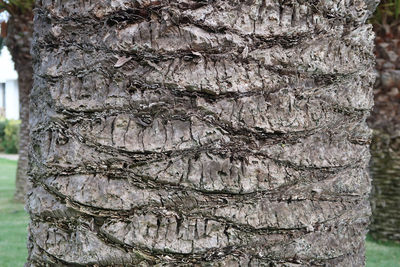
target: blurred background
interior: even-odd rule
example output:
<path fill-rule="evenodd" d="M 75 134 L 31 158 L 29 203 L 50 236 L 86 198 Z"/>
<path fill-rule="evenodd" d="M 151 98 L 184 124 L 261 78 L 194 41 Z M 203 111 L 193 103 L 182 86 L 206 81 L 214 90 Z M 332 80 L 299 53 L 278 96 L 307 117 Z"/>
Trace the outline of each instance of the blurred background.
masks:
<path fill-rule="evenodd" d="M 26 241 L 28 216 L 24 210 L 24 196 L 29 188 L 26 177 L 27 162 L 28 122 L 29 118 L 27 101 L 32 81 L 31 57 L 29 53 L 30 41 L 32 37 L 32 0 L 0 1 L 0 20 L 1 26 L 0 51 L 0 266 L 23 266 L 27 256 Z M 383 0 L 379 5 L 370 20 L 376 34 L 376 69 L 377 79 L 374 90 L 375 106 L 368 122 L 373 131 L 373 137 L 371 145 L 371 163 L 370 170 L 372 181 L 371 205 L 373 214 L 371 218 L 370 231 L 367 237 L 366 254 L 368 267 L 400 267 L 400 0 Z M 368 1 L 373 8 L 376 1 Z"/>

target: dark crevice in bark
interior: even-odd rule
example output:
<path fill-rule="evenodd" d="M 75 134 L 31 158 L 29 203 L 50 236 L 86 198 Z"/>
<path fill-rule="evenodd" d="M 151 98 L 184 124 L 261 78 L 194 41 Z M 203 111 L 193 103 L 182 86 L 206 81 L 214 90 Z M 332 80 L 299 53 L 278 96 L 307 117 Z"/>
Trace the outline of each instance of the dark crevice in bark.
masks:
<path fill-rule="evenodd" d="M 216 216 L 206 212 L 212 207 L 216 208 L 224 207 L 211 199 L 205 202 L 205 206 L 200 206 L 194 211 L 179 207 L 177 218 L 177 233 L 179 233 L 179 222 L 182 222 L 183 218 L 201 218 L 220 222 L 233 228 L 241 232 L 250 233 L 286 234 L 293 231 L 310 232 L 309 226 L 294 228 L 259 227 L 252 227 L 232 220 L 224 217 Z M 146 204 L 143 206 L 138 206 L 129 211 L 115 210 L 91 206 L 72 200 L 72 199 L 61 194 L 55 189 L 45 184 L 42 184 L 46 191 L 53 195 L 62 203 L 73 209 L 78 213 L 87 216 L 118 217 L 120 221 L 129 220 L 129 217 L 135 214 L 144 212 L 157 214 L 160 216 L 165 213 L 165 210 L 169 210 L 173 213 L 175 208 L 168 203 L 168 206 L 161 210 L 156 206 L 152 206 L 151 204 Z M 324 225 L 329 222 L 332 222 L 354 210 L 360 205 L 358 198 L 352 198 L 347 199 L 343 198 L 332 202 L 340 201 L 346 208 L 339 214 L 335 213 L 335 216 L 325 220 L 316 222 L 312 227 L 312 229 L 316 228 L 320 225 Z M 310 199 L 300 199 L 295 201 L 306 201 L 325 202 L 323 201 L 331 202 L 331 200 L 326 200 L 322 195 L 320 198 Z M 219 194 L 226 198 L 237 196 L 225 194 Z M 243 199 L 237 198 L 234 202 L 244 203 Z M 259 195 L 251 199 L 256 202 Z M 40 217 L 37 217 L 33 212 L 32 216 L 40 220 Z M 273 200 L 279 202 L 283 201 L 278 198 L 279 199 Z M 157 225 L 161 224 L 158 220 Z M 51 217 L 47 216 L 47 220 Z M 103 224 L 104 220 L 100 223 Z"/>
<path fill-rule="evenodd" d="M 291 182 L 288 182 L 276 188 L 267 190 L 259 190 L 252 192 L 240 192 L 223 190 L 219 191 L 213 190 L 209 190 L 193 187 L 184 187 L 178 182 L 176 183 L 158 180 L 157 177 L 147 176 L 131 170 L 122 169 L 113 167 L 111 162 L 106 171 L 101 169 L 100 165 L 99 167 L 91 166 L 89 167 L 85 165 L 72 167 L 64 166 L 57 166 L 57 164 L 52 164 L 48 166 L 52 168 L 40 176 L 41 179 L 60 175 L 64 176 L 73 175 L 104 175 L 111 179 L 128 179 L 131 183 L 139 188 L 154 188 L 167 187 L 171 189 L 184 190 L 191 190 L 210 195 L 219 195 L 228 197 L 239 196 L 245 196 L 249 198 L 257 198 L 257 195 L 262 196 L 279 194 L 299 184 L 305 185 L 332 179 L 342 170 L 354 169 L 355 170 L 364 168 L 364 164 L 361 162 L 358 162 L 351 164 L 334 168 L 294 168 L 288 164 L 283 166 L 288 167 L 293 170 L 304 172 L 303 177 Z M 351 197 L 354 195 L 346 194 L 341 194 L 342 197 Z M 314 199 L 325 200 L 321 195 Z M 282 197 L 281 200 L 290 199 L 290 196 Z M 272 197 L 272 199 L 279 199 L 276 197 Z M 301 201 L 304 199 L 299 199 L 296 201 Z M 297 200 L 289 200 L 293 202 Z"/>
<path fill-rule="evenodd" d="M 219 249 L 210 249 L 201 253 L 180 253 L 167 250 L 161 250 L 137 245 L 133 246 L 122 242 L 111 235 L 101 230 L 96 232 L 96 234 L 99 238 L 110 246 L 118 248 L 127 252 L 137 251 L 144 255 L 161 259 L 166 256 L 170 257 L 172 262 L 178 263 L 182 261 L 188 262 L 205 261 L 211 261 L 217 259 L 221 259 L 237 251 L 246 255 L 246 251 L 252 249 L 251 247 L 241 246 L 230 246 Z M 75 227 L 84 225 L 89 231 L 89 226 L 80 220 L 74 220 L 64 221 L 57 219 L 48 218 L 47 220 L 34 219 L 34 222 L 39 222 L 56 225 L 57 227 L 66 231 L 70 231 Z M 298 228 L 294 229 L 279 229 L 277 233 L 284 235 L 289 235 L 293 238 L 297 238 L 305 235 L 308 233 L 305 228 Z M 349 256 L 355 254 L 354 252 L 352 253 L 346 253 L 337 256 L 311 260 L 309 261 L 315 263 L 321 261 L 321 262 L 344 258 L 342 256 Z M 238 225 L 233 225 L 228 223 L 224 225 L 226 230 L 230 227 L 237 227 L 245 232 L 258 234 L 264 231 L 271 235 L 274 231 L 262 229 L 262 231 L 258 231 L 252 230 L 248 231 L 242 229 L 242 226 Z M 286 262 L 290 262 L 294 260 L 297 262 L 302 259 L 291 259 L 293 258 L 278 259 L 267 255 L 259 258 L 269 260 Z M 266 245 L 266 248 L 279 244 L 279 242 Z M 333 224 L 331 225 L 326 225 L 327 228 L 333 228 L 338 227 Z M 52 257 L 63 263 L 65 262 L 53 256 Z M 303 263 L 310 262 L 302 260 Z M 352 222 L 346 222 L 350 224 Z"/>
<path fill-rule="evenodd" d="M 220 147 L 214 147 L 215 143 L 207 144 L 193 148 L 180 150 L 175 150 L 159 152 L 151 151 L 129 151 L 122 149 L 99 144 L 86 139 L 82 136 L 78 136 L 78 140 L 83 143 L 88 147 L 94 148 L 97 151 L 107 153 L 111 155 L 119 154 L 129 156 L 134 164 L 139 166 L 145 164 L 170 157 L 174 157 L 183 155 L 188 156 L 192 156 L 202 152 L 211 153 L 215 155 L 224 155 L 229 154 L 234 155 L 234 159 L 241 159 L 245 158 L 245 155 L 253 155 L 262 157 L 266 159 L 269 159 L 282 166 L 286 166 L 295 170 L 317 170 L 329 172 L 333 172 L 351 167 L 352 166 L 363 166 L 362 159 L 358 160 L 350 161 L 349 164 L 324 167 L 296 164 L 287 160 L 282 160 L 277 158 L 271 157 L 267 154 L 263 152 L 255 152 L 260 148 L 254 147 L 253 149 L 244 147 L 242 143 L 226 143 L 218 142 Z M 297 142 L 285 142 L 283 139 L 268 145 L 281 144 L 294 144 Z"/>
<path fill-rule="evenodd" d="M 197 264 L 201 263 L 206 264 L 214 261 L 223 259 L 229 255 L 246 255 L 249 250 L 253 249 L 252 247 L 240 246 L 230 246 L 219 249 L 211 249 L 203 253 L 194 253 L 188 254 L 149 248 L 137 246 L 132 246 L 118 241 L 113 237 L 105 233 L 99 232 L 97 234 L 100 239 L 109 245 L 120 249 L 129 253 L 133 253 L 136 257 L 139 251 L 140 257 L 147 256 L 147 262 L 153 265 L 167 260 L 171 264 L 175 266 L 180 266 L 180 264 Z M 360 250 L 364 250 L 361 246 L 356 252 L 348 253 L 344 253 L 333 257 L 329 257 L 310 260 L 303 259 L 300 257 L 293 257 L 277 258 L 269 255 L 261 256 L 254 256 L 254 259 L 259 259 L 271 262 L 272 263 L 285 263 L 304 264 L 308 266 L 326 266 L 327 263 L 331 262 L 334 264 L 338 264 L 347 258 L 356 255 Z M 92 266 L 92 264 L 78 265 L 80 264 L 70 264 L 48 253 L 39 247 L 40 250 L 45 254 L 51 257 L 56 263 L 60 263 L 66 266 Z M 298 237 L 298 234 L 291 234 L 292 237 Z M 70 223 L 67 224 L 65 228 L 69 228 Z M 152 256 L 152 260 L 148 259 Z M 304 233 L 299 234 L 304 236 Z"/>

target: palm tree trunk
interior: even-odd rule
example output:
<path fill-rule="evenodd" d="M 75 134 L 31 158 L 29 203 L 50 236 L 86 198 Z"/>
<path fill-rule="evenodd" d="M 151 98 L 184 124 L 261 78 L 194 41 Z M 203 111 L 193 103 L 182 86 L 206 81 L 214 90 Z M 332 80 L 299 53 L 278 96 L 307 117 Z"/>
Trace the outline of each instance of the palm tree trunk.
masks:
<path fill-rule="evenodd" d="M 399 208 L 400 198 L 400 89 L 400 61 L 396 59 L 400 56 L 400 44 L 394 37 L 400 34 L 397 24 L 381 26 L 374 24 L 376 37 L 375 41 L 376 45 L 375 51 L 377 60 L 376 69 L 378 74 L 374 92 L 375 106 L 368 121 L 370 127 L 374 130 L 373 139 L 371 150 L 372 159 L 370 168 L 372 177 L 372 190 L 371 199 L 372 209 L 371 224 L 369 228 L 371 236 L 375 239 L 400 241 L 400 212 Z M 393 22 L 394 16 L 388 21 Z"/>
<path fill-rule="evenodd" d="M 365 122 L 372 105 L 373 35 L 370 26 L 364 24 L 368 14 L 364 1 L 163 1 L 118 1 L 104 0 L 85 2 L 67 0 L 62 2 L 38 1 L 35 18 L 35 36 L 33 50 L 35 58 L 35 84 L 31 97 L 31 170 L 34 187 L 27 206 L 31 216 L 28 266 L 47 264 L 61 265 L 126 266 L 364 266 L 364 242 L 370 209 L 368 199 L 370 181 L 366 170 L 370 156 L 368 146 L 371 134 Z"/>
<path fill-rule="evenodd" d="M 19 97 L 20 109 L 20 118 L 21 122 L 20 131 L 19 156 L 16 180 L 16 191 L 14 197 L 17 201 L 23 202 L 26 198 L 28 190 L 32 188 L 27 175 L 28 165 L 29 129 L 29 96 L 33 81 L 32 58 L 30 52 L 33 30 L 33 16 L 32 11 L 24 11 L 24 12 L 12 14 L 8 22 L 7 38 L 6 44 L 10 51 L 18 74 Z"/>
<path fill-rule="evenodd" d="M 374 141 L 371 147 L 372 160 L 371 161 L 371 174 L 373 178 L 373 187 L 371 200 L 372 208 L 372 218 L 370 228 L 370 233 L 373 238 L 379 240 L 389 240 L 400 241 L 400 217 L 399 219 L 400 212 L 398 206 L 400 202 L 400 138 L 392 133 L 386 129 L 380 127 L 374 129 Z M 398 122 L 389 126 L 399 125 Z M 392 103 L 385 103 L 389 105 Z"/>

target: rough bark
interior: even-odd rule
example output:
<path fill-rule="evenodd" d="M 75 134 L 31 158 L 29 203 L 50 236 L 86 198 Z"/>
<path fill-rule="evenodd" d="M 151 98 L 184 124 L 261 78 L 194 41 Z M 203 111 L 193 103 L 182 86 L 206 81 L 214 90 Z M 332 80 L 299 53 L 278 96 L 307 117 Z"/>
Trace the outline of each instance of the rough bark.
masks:
<path fill-rule="evenodd" d="M 28 190 L 31 188 L 31 184 L 28 179 L 27 169 L 28 171 L 29 121 L 29 96 L 33 82 L 32 58 L 30 52 L 33 30 L 33 15 L 32 11 L 26 10 L 15 10 L 16 12 L 11 15 L 8 22 L 8 26 L 6 44 L 9 49 L 13 59 L 18 76 L 18 77 L 20 112 L 20 119 L 21 121 L 20 130 L 19 156 L 16 179 L 16 191 L 14 197 L 17 201 L 24 201 L 26 198 Z"/>
<path fill-rule="evenodd" d="M 188 266 L 364 266 L 364 240 L 370 212 L 368 197 L 370 186 L 368 172 L 370 131 L 364 122 L 372 105 L 373 35 L 370 27 L 364 24 L 369 14 L 364 1 L 128 1 L 42 1 L 37 2 L 34 39 L 35 77 L 31 107 L 31 171 L 34 187 L 27 206 L 31 217 L 28 266 L 47 264 L 63 265 Z"/>

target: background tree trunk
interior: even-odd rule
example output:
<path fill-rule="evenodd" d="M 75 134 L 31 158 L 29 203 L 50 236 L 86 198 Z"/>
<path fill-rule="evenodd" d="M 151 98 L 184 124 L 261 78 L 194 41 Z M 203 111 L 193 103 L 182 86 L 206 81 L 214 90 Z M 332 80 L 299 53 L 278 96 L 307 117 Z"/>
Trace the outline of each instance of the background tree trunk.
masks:
<path fill-rule="evenodd" d="M 51 264 L 165 266 L 364 266 L 364 240 L 370 212 L 368 197 L 370 186 L 368 172 L 370 131 L 365 122 L 372 105 L 373 35 L 370 26 L 363 24 L 369 15 L 364 1 L 189 1 L 121 1 L 103 0 L 87 2 L 68 0 L 60 2 L 37 1 L 34 44 L 35 76 L 31 107 L 31 170 L 34 187 L 27 204 L 31 216 L 28 266 Z"/>
<path fill-rule="evenodd" d="M 18 76 L 18 77 L 20 112 L 20 118 L 21 122 L 20 129 L 19 158 L 16 179 L 16 186 L 15 199 L 22 202 L 26 199 L 27 191 L 31 188 L 31 184 L 28 179 L 27 169 L 28 171 L 29 121 L 29 96 L 33 82 L 32 58 L 30 52 L 30 48 L 32 40 L 33 28 L 33 12 L 28 10 L 21 11 L 11 15 L 8 22 L 8 26 L 6 44 L 9 49 L 13 59 Z"/>
<path fill-rule="evenodd" d="M 378 75 L 378 79 L 375 85 L 374 96 L 375 94 L 375 105 L 372 114 L 368 121 L 370 126 L 374 131 L 373 143 L 371 147 L 372 160 L 371 161 L 371 171 L 373 179 L 372 183 L 373 187 L 371 199 L 372 205 L 372 219 L 370 227 L 371 236 L 379 240 L 391 240 L 400 241 L 400 211 L 399 207 L 400 203 L 400 40 L 396 37 L 400 36 L 399 19 L 395 19 L 394 13 L 386 22 L 380 25 L 375 21 L 374 29 L 377 35 L 376 42 L 376 51 L 377 62 L 376 67 Z M 381 13 L 385 13 L 383 7 Z"/>
<path fill-rule="evenodd" d="M 379 240 L 389 240 L 400 241 L 400 213 L 399 209 L 400 199 L 400 137 L 397 135 L 393 135 L 385 129 L 379 128 L 375 128 L 373 142 L 371 146 L 372 161 L 371 164 L 371 172 L 373 179 L 372 183 L 373 187 L 371 199 L 372 207 L 372 218 L 370 228 L 370 233 L 373 238 Z"/>

